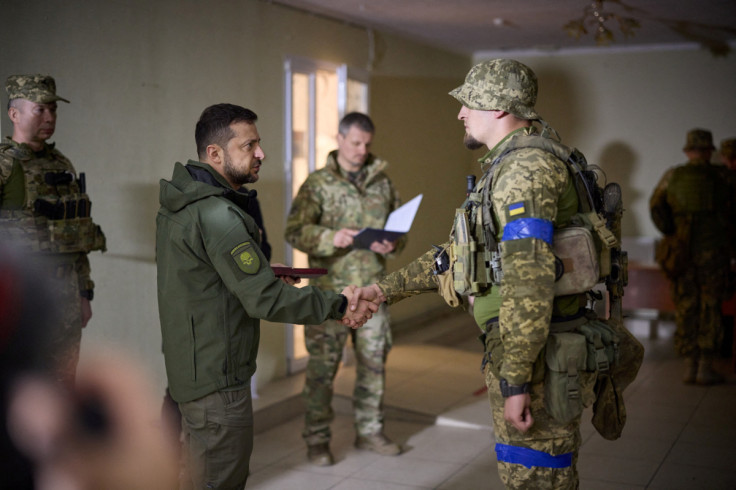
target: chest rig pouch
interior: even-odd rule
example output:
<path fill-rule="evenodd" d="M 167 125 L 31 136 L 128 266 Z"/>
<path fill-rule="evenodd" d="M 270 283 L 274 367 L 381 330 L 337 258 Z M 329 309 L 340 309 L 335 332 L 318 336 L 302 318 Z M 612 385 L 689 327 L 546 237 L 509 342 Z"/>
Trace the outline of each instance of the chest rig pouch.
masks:
<path fill-rule="evenodd" d="M 99 226 L 93 222 L 90 215 L 91 205 L 86 189 L 84 172 L 75 177 L 71 164 L 60 154 L 51 148 L 51 157 L 35 159 L 32 153 L 27 155 L 20 149 L 13 156 L 22 161 L 23 175 L 25 183 L 25 202 L 21 210 L 0 210 L 0 238 L 8 239 L 33 252 L 65 253 L 88 252 L 94 250 L 107 250 L 105 237 Z"/>
<path fill-rule="evenodd" d="M 555 229 L 553 239 L 553 249 L 556 265 L 555 297 L 587 292 L 611 275 L 611 249 L 617 245 L 617 239 L 598 210 L 602 205 L 603 190 L 597 185 L 595 172 L 589 168 L 584 156 L 578 150 L 567 147 L 552 139 L 537 135 L 519 135 L 512 142 L 512 146 L 495 159 L 478 183 L 468 195 L 462 207 L 457 209 L 450 237 L 449 253 L 452 288 L 442 286 L 443 281 L 447 285 L 449 278 L 440 276 L 440 292 L 445 300 L 453 307 L 460 303 L 458 297 L 482 294 L 492 285 L 500 285 L 503 275 L 497 238 L 497 224 L 493 218 L 491 199 L 493 177 L 503 159 L 511 152 L 524 148 L 538 148 L 551 153 L 566 163 L 574 184 L 579 203 L 578 211 L 565 226 Z"/>

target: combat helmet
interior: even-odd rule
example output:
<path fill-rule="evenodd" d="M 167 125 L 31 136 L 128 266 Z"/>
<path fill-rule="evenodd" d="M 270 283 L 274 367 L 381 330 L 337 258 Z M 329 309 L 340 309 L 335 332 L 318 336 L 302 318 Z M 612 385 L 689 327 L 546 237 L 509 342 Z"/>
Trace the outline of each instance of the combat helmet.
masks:
<path fill-rule="evenodd" d="M 501 110 L 526 120 L 541 120 L 534 108 L 536 102 L 538 89 L 537 84 L 537 77 L 529 67 L 515 60 L 507 59 L 495 59 L 477 64 L 467 74 L 464 84 L 448 93 L 454 97 L 466 107 L 476 110 Z"/>
<path fill-rule="evenodd" d="M 682 151 L 697 150 L 713 150 L 716 148 L 713 144 L 712 134 L 710 131 L 696 128 L 687 133 L 687 137 L 686 144 Z"/>

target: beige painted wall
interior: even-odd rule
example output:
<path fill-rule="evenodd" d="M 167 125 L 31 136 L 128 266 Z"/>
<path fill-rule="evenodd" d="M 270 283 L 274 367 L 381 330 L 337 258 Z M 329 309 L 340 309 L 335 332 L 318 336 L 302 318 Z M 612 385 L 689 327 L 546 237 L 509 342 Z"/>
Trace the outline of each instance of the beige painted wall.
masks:
<path fill-rule="evenodd" d="M 53 139 L 79 170 L 86 172 L 95 220 L 103 226 L 108 238 L 108 253 L 90 255 L 97 288 L 93 318 L 83 335 L 83 358 L 106 344 L 127 350 L 152 370 L 160 387 L 165 386 L 156 301 L 156 276 L 154 258 L 154 220 L 158 205 L 158 179 L 170 177 L 174 162 L 194 158 L 194 125 L 202 109 L 213 103 L 230 102 L 250 107 L 261 117 L 258 126 L 267 157 L 257 185 L 276 261 L 284 258 L 283 230 L 285 218 L 283 69 L 287 56 L 314 58 L 369 71 L 381 88 L 371 95 L 379 131 L 375 149 L 392 163 L 399 189 L 407 199 L 421 190 L 411 176 L 415 169 L 425 169 L 428 175 L 440 175 L 446 161 L 462 161 L 467 155 L 458 144 L 441 150 L 442 159 L 430 159 L 426 151 L 434 145 L 438 134 L 460 132 L 452 117 L 441 117 L 425 132 L 426 111 L 420 101 L 430 101 L 438 88 L 445 92 L 462 78 L 470 59 L 375 32 L 375 58 L 369 60 L 369 36 L 366 30 L 280 7 L 261 0 L 220 0 L 209 2 L 171 0 L 91 1 L 56 2 L 28 0 L 3 6 L 3 17 L 8 19 L 0 33 L 0 79 L 14 73 L 48 73 L 56 77 L 59 93 L 72 103 L 60 103 L 58 129 Z M 259 386 L 285 373 L 284 326 L 263 322 L 257 377 Z M 417 226 L 439 241 L 446 226 L 427 218 L 442 205 L 438 198 L 430 198 L 422 207 Z M 415 93 L 411 111 L 422 111 L 420 119 L 408 112 L 394 119 L 392 95 L 404 89 L 403 79 L 410 80 Z M 2 115 L 2 135 L 11 134 L 10 121 Z M 410 129 L 411 139 L 402 144 L 393 143 Z M 3 92 L 2 105 L 8 104 Z"/>

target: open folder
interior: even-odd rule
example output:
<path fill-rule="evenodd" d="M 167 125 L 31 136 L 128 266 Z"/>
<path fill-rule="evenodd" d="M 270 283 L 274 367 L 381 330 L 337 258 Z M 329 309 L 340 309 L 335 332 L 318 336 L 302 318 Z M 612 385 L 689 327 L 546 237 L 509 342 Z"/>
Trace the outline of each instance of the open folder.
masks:
<path fill-rule="evenodd" d="M 373 242 L 382 240 L 395 241 L 409 231 L 423 196 L 424 195 L 420 194 L 392 212 L 389 216 L 383 229 L 369 228 L 362 229 L 354 238 L 353 247 L 358 248 L 368 249 Z"/>

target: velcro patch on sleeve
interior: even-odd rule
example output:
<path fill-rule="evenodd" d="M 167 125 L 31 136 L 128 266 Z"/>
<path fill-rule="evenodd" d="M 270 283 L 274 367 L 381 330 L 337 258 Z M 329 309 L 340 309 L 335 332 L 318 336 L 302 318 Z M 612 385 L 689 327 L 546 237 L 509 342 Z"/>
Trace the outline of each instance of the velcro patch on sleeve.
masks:
<path fill-rule="evenodd" d="M 506 211 L 507 221 L 509 221 L 527 216 L 529 212 L 530 207 L 526 201 L 522 201 L 510 204 L 506 207 Z"/>
<path fill-rule="evenodd" d="M 230 255 L 238 269 L 247 274 L 253 274 L 257 273 L 260 267 L 260 258 L 251 241 L 247 241 L 238 245 L 231 250 Z"/>

